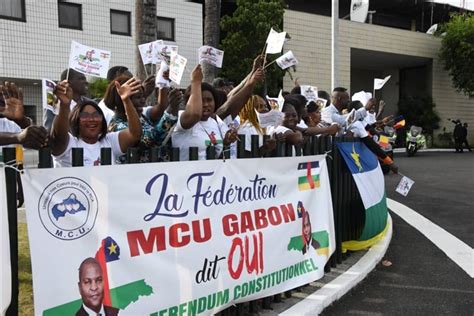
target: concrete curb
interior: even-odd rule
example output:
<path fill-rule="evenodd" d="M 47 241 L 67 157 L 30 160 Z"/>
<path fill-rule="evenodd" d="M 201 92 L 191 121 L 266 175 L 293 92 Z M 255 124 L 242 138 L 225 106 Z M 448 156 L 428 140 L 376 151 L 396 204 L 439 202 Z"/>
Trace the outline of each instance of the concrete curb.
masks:
<path fill-rule="evenodd" d="M 453 152 L 456 150 L 453 148 L 431 148 L 427 149 L 421 149 L 417 152 Z M 395 148 L 394 151 L 394 153 L 405 153 L 406 151 L 406 149 L 404 148 Z"/>
<path fill-rule="evenodd" d="M 372 247 L 368 251 L 360 260 L 344 273 L 335 279 L 290 308 L 278 315 L 284 316 L 318 315 L 328 306 L 340 298 L 353 288 L 367 276 L 371 272 L 386 253 L 392 237 L 393 223 L 389 213 L 388 216 L 389 228 L 385 237 Z"/>

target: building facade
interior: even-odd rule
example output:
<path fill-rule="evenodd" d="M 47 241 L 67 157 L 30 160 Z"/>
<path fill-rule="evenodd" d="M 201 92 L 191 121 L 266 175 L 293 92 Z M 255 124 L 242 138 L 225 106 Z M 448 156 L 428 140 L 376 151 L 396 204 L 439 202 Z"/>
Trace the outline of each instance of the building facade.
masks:
<path fill-rule="evenodd" d="M 47 78 L 53 80 L 58 80 L 62 71 L 67 68 L 71 41 L 74 40 L 82 44 L 111 51 L 112 55 L 110 66 L 121 65 L 128 67 L 133 73 L 135 69 L 135 57 L 138 52 L 135 36 L 135 1 L 123 0 L 82 1 L 76 0 L 66 1 L 46 0 L 0 0 L 0 81 L 14 81 L 24 89 L 26 112 L 36 123 L 40 123 L 42 115 L 41 96 L 41 78 Z M 157 39 L 165 39 L 165 43 L 178 45 L 180 54 L 188 58 L 188 69 L 192 69 L 197 62 L 197 50 L 202 44 L 202 5 L 182 0 L 157 0 Z M 183 88 L 188 84 L 190 74 L 185 72 L 181 84 Z"/>
<path fill-rule="evenodd" d="M 474 98 L 458 93 L 452 85 L 451 78 L 438 58 L 441 39 L 425 33 L 340 19 L 339 24 L 339 86 L 347 87 L 352 94 L 361 90 L 373 92 L 373 79 L 393 76 L 382 89 L 376 91 L 376 98 L 386 100 L 387 106 L 385 115 L 397 113 L 397 103 L 402 95 L 426 94 L 432 96 L 436 110 L 441 118 L 440 127 L 435 133 L 433 140 L 435 144 L 439 139 L 437 135 L 445 130 L 450 133 L 455 125 L 447 119 L 459 119 L 468 123 L 471 129 L 468 138 L 472 144 L 474 140 Z M 292 77 L 297 77 L 300 84 L 312 84 L 325 91 L 331 91 L 331 17 L 292 10 L 285 10 L 284 19 L 284 28 L 292 38 L 285 46 L 285 51 L 292 50 L 299 62 Z M 289 76 L 284 77 L 284 89 L 289 91 L 294 85 Z"/>

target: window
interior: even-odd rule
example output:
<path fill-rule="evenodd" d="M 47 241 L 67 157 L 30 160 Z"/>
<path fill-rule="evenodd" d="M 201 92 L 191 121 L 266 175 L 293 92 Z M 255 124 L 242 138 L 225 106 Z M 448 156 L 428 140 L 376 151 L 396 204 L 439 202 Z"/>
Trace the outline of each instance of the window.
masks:
<path fill-rule="evenodd" d="M 75 3 L 64 2 L 60 0 L 58 3 L 58 7 L 59 27 L 64 28 L 68 28 L 73 29 L 82 30 L 82 5 Z"/>
<path fill-rule="evenodd" d="M 25 11 L 25 0 L 1 0 L 0 3 L 0 18 L 21 21 L 26 22 Z"/>
<path fill-rule="evenodd" d="M 175 21 L 173 18 L 157 17 L 157 38 L 160 39 L 171 41 L 175 41 L 175 33 L 174 29 L 175 25 Z"/>
<path fill-rule="evenodd" d="M 131 36 L 131 16 L 130 12 L 115 10 L 110 10 L 110 24 L 111 32 L 112 34 L 125 35 Z"/>

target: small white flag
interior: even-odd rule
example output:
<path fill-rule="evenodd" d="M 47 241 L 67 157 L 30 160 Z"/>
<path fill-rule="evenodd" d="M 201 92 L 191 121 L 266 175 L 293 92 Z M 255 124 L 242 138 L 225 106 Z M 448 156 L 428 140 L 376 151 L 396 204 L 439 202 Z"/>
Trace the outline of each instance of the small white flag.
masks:
<path fill-rule="evenodd" d="M 111 56 L 111 52 L 83 45 L 77 42 L 73 41 L 71 43 L 71 49 L 69 59 L 69 67 L 79 72 L 89 75 L 98 77 L 107 78 L 107 74 L 109 67 L 110 60 Z"/>
<path fill-rule="evenodd" d="M 356 93 L 352 96 L 352 101 L 360 101 L 364 107 L 367 103 L 372 97 L 372 93 L 363 91 L 360 91 Z"/>
<path fill-rule="evenodd" d="M 153 55 L 155 50 L 154 45 L 155 42 L 151 42 L 139 45 L 138 44 L 138 48 L 144 65 L 153 63 L 154 60 Z"/>
<path fill-rule="evenodd" d="M 383 79 L 374 78 L 374 89 L 377 90 L 381 89 L 385 84 L 391 77 L 391 74 Z"/>
<path fill-rule="evenodd" d="M 172 55 L 178 53 L 178 46 L 174 45 L 171 45 L 163 44 L 163 41 L 158 41 L 162 43 L 155 43 L 155 53 L 154 60 L 155 58 L 157 64 L 163 60 L 165 60 L 168 64 Z"/>
<path fill-rule="evenodd" d="M 171 56 L 170 63 L 169 78 L 174 82 L 179 85 L 185 69 L 187 63 L 187 59 L 184 57 L 177 54 L 172 54 Z"/>
<path fill-rule="evenodd" d="M 397 192 L 404 196 L 407 196 L 410 190 L 414 183 L 414 181 L 409 178 L 405 176 L 403 176 L 401 180 L 397 186 L 396 191 Z"/>
<path fill-rule="evenodd" d="M 263 128 L 264 128 L 272 126 L 280 126 L 283 121 L 285 114 L 277 110 L 273 109 L 272 110 L 266 113 L 260 113 L 256 111 L 257 119 L 258 117 L 259 125 Z"/>
<path fill-rule="evenodd" d="M 198 55 L 199 65 L 203 62 L 205 62 L 220 68 L 222 67 L 223 58 L 224 54 L 224 51 L 216 49 L 216 48 L 209 46 L 206 45 L 201 47 L 198 50 Z"/>
<path fill-rule="evenodd" d="M 56 115 L 58 114 L 59 110 L 59 101 L 54 92 L 56 85 L 53 80 L 46 79 L 42 79 L 42 104 L 43 108 L 52 112 Z"/>
<path fill-rule="evenodd" d="M 315 101 L 318 97 L 318 91 L 317 87 L 312 86 L 308 85 L 301 85 L 300 87 L 301 91 L 301 94 L 306 98 L 308 102 L 311 101 Z"/>
<path fill-rule="evenodd" d="M 276 61 L 276 62 L 280 68 L 285 69 L 291 66 L 298 64 L 298 62 L 296 58 L 293 54 L 291 50 L 286 53 L 278 58 Z"/>
<path fill-rule="evenodd" d="M 276 54 L 281 53 L 285 40 L 286 36 L 286 32 L 277 33 L 272 27 L 267 38 L 266 43 L 267 44 L 266 49 L 266 54 Z"/>
<path fill-rule="evenodd" d="M 274 98 L 270 97 L 267 95 L 266 97 L 270 105 L 271 109 L 277 110 L 281 112 L 283 107 L 284 102 L 284 98 L 282 94 L 282 90 L 281 89 L 277 98 Z"/>
<path fill-rule="evenodd" d="M 157 72 L 155 82 L 155 87 L 162 88 L 169 88 L 170 86 L 170 81 L 164 78 L 164 73 L 168 71 L 169 73 L 169 68 L 168 64 L 164 61 L 161 61 L 161 64 Z"/>

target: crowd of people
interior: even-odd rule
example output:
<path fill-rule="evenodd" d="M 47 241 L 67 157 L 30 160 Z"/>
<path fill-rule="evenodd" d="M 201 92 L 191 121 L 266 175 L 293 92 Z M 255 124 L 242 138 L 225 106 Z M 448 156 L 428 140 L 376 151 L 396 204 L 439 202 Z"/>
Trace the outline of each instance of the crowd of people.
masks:
<path fill-rule="evenodd" d="M 167 160 L 170 146 L 179 148 L 180 161 L 189 160 L 189 147 L 197 147 L 199 160 L 206 159 L 207 148 L 211 146 L 215 148 L 216 157 L 222 157 L 227 149 L 231 158 L 237 158 L 237 141 L 240 135 L 245 135 L 245 156 L 251 157 L 251 135 L 258 135 L 259 142 L 258 155 L 263 156 L 275 149 L 277 139 L 292 145 L 302 145 L 313 136 L 327 135 L 359 137 L 394 173 L 398 168 L 372 138 L 374 128 L 387 123 L 389 118 L 381 119 L 376 100 L 372 98 L 364 102 L 351 100 L 346 88 L 336 87 L 330 96 L 326 91 L 318 91 L 318 98 L 327 100 L 326 105 L 305 98 L 297 81 L 291 92 L 282 92 L 284 101 L 279 110 L 284 114 L 280 125 L 261 127 L 259 121 L 259 116 L 274 109 L 264 95 L 256 93 L 256 86 L 265 79 L 264 56 L 260 55 L 255 58 L 251 71 L 239 85 L 235 85 L 219 77 L 211 84 L 203 81 L 203 74 L 200 64 L 192 70 L 190 84 L 184 91 L 170 85 L 155 86 L 155 77 L 151 76 L 142 82 L 134 77 L 125 66 L 116 66 L 109 69 L 107 78 L 109 83 L 102 101 L 87 98 L 87 81 L 85 75 L 70 68 L 63 72 L 54 92 L 58 100 L 58 113 L 44 109 L 43 126 L 33 126 L 32 121 L 24 115 L 22 91 L 12 81 L 0 86 L 0 146 L 20 144 L 27 148 L 37 149 L 48 145 L 51 149 L 55 167 L 70 167 L 72 148 L 83 147 L 83 165 L 88 166 L 101 165 L 101 147 L 111 148 L 113 164 L 125 163 L 128 148 L 137 147 L 140 162 L 149 162 L 151 148 L 159 148 L 160 160 Z"/>

